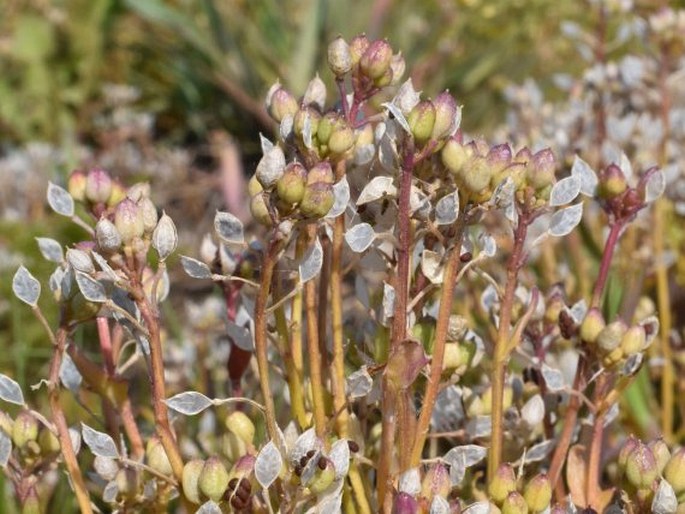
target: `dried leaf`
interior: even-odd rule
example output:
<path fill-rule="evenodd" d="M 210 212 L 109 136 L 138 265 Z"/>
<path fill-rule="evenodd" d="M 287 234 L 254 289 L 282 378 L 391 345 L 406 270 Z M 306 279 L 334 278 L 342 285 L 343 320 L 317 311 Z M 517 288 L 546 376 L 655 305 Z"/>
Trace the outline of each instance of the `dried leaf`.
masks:
<path fill-rule="evenodd" d="M 349 247 L 356 253 L 363 253 L 373 242 L 376 235 L 371 225 L 367 223 L 360 223 L 349 228 L 345 234 L 345 239 Z"/>
<path fill-rule="evenodd" d="M 240 244 L 244 243 L 244 231 L 242 222 L 234 215 L 228 212 L 217 211 L 214 220 L 214 229 L 219 238 L 226 243 L 231 244 Z"/>
<path fill-rule="evenodd" d="M 350 400 L 366 396 L 371 390 L 373 385 L 373 381 L 365 366 L 347 376 L 346 384 L 347 382 L 347 396 Z"/>
<path fill-rule="evenodd" d="M 40 237 L 36 237 L 37 242 L 41 253 L 46 260 L 57 263 L 61 263 L 63 260 L 63 252 L 61 244 L 57 241 L 51 238 Z"/>
<path fill-rule="evenodd" d="M 22 406 L 25 404 L 22 390 L 17 382 L 4 374 L 0 374 L 0 399 L 1 399 L 7 402 Z"/>
<path fill-rule="evenodd" d="M 585 507 L 587 503 L 585 494 L 586 490 L 587 474 L 587 464 L 585 461 L 585 447 L 581 445 L 573 445 L 569 451 L 567 459 L 566 470 L 566 477 L 571 497 L 574 504 L 580 506 Z"/>
<path fill-rule="evenodd" d="M 350 197 L 350 191 L 349 184 L 345 176 L 334 185 L 333 184 L 334 204 L 324 218 L 332 219 L 342 215 L 345 211 L 349 203 Z"/>
<path fill-rule="evenodd" d="M 547 387 L 550 392 L 557 392 L 563 390 L 565 386 L 563 375 L 560 370 L 552 368 L 546 364 L 542 363 L 541 372 L 545 381 Z"/>
<path fill-rule="evenodd" d="M 303 284 L 317 276 L 321 270 L 323 262 L 323 249 L 317 236 L 314 243 L 307 251 L 304 256 L 302 261 L 299 266 L 299 270 L 300 280 Z"/>
<path fill-rule="evenodd" d="M 190 277 L 198 279 L 212 279 L 212 274 L 210 269 L 205 263 L 193 258 L 186 256 L 180 256 L 181 264 L 184 270 Z"/>
<path fill-rule="evenodd" d="M 363 188 L 356 203 L 357 206 L 361 205 L 386 197 L 395 197 L 397 194 L 397 190 L 394 184 L 394 178 L 387 176 L 376 176 Z"/>
<path fill-rule="evenodd" d="M 552 216 L 548 232 L 552 236 L 559 237 L 564 236 L 571 232 L 578 224 L 581 221 L 583 213 L 583 203 L 579 203 L 560 210 Z"/>
<path fill-rule="evenodd" d="M 592 169 L 588 163 L 576 155 L 571 170 L 571 174 L 579 179 L 580 183 L 580 191 L 583 195 L 590 196 L 594 196 L 598 183 L 598 178 L 596 172 Z"/>
<path fill-rule="evenodd" d="M 76 271 L 75 275 L 75 279 L 80 290 L 85 299 L 92 302 L 99 303 L 105 302 L 107 299 L 107 295 L 103 284 L 84 273 L 80 271 Z"/>
<path fill-rule="evenodd" d="M 571 175 L 555 183 L 550 192 L 549 206 L 558 206 L 565 205 L 573 201 L 578 195 L 581 189 L 581 183 L 580 178 L 574 175 Z"/>
<path fill-rule="evenodd" d="M 435 205 L 435 220 L 437 225 L 448 225 L 453 223 L 458 219 L 459 211 L 459 198 L 458 191 L 443 196 Z"/>

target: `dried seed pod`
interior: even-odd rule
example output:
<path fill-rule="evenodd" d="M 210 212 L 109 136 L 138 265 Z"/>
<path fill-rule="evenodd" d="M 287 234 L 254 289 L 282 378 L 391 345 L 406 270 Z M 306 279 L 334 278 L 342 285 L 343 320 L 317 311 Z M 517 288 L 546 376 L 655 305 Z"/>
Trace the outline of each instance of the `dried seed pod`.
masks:
<path fill-rule="evenodd" d="M 339 36 L 329 44 L 327 52 L 328 62 L 329 67 L 335 76 L 339 78 L 343 76 L 351 70 L 352 66 L 352 56 L 349 44 L 341 37 Z"/>

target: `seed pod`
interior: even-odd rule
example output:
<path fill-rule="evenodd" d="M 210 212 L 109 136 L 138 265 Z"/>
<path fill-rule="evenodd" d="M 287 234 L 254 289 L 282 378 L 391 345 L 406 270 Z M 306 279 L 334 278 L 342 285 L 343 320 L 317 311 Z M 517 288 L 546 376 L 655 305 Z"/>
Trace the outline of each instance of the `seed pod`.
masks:
<path fill-rule="evenodd" d="M 163 261 L 175 251 L 178 243 L 178 234 L 173 220 L 164 211 L 152 235 L 152 246 L 158 253 L 160 260 Z"/>
<path fill-rule="evenodd" d="M 117 230 L 121 237 L 122 242 L 127 245 L 131 243 L 136 238 L 142 237 L 144 233 L 144 222 L 142 212 L 136 203 L 128 197 L 117 205 L 115 212 L 115 219 L 114 223 Z"/>
<path fill-rule="evenodd" d="M 250 207 L 251 213 L 254 219 L 261 224 L 270 227 L 273 223 L 270 212 L 263 194 L 258 194 L 251 198 Z"/>
<path fill-rule="evenodd" d="M 620 347 L 625 355 L 631 355 L 640 352 L 645 348 L 646 342 L 646 336 L 644 328 L 641 326 L 637 325 L 629 328 L 623 336 L 621 340 Z"/>
<path fill-rule="evenodd" d="M 34 416 L 28 411 L 24 410 L 19 413 L 15 419 L 12 428 L 12 440 L 17 448 L 22 448 L 30 442 L 37 440 L 39 427 L 38 422 Z"/>
<path fill-rule="evenodd" d="M 362 55 L 359 62 L 360 70 L 363 74 L 373 80 L 381 78 L 389 68 L 393 56 L 392 49 L 388 42 L 384 40 L 376 40 L 371 43 Z"/>
<path fill-rule="evenodd" d="M 210 499 L 216 502 L 220 501 L 227 487 L 229 480 L 229 475 L 222 461 L 218 457 L 214 456 L 206 460 L 199 476 L 198 485 L 201 492 Z"/>
<path fill-rule="evenodd" d="M 646 445 L 639 441 L 636 447 L 627 457 L 625 471 L 625 477 L 631 485 L 638 489 L 645 489 L 650 488 L 659 475 L 659 471 L 657 462 L 653 453 Z"/>
<path fill-rule="evenodd" d="M 163 446 L 157 437 L 152 437 L 148 442 L 146 449 L 146 457 L 148 465 L 153 469 L 164 475 L 171 476 L 173 472 L 172 467 L 166 452 Z"/>
<path fill-rule="evenodd" d="M 106 203 L 109 198 L 112 191 L 112 179 L 108 172 L 97 168 L 89 171 L 86 177 L 85 192 L 85 198 L 93 203 Z"/>
<path fill-rule="evenodd" d="M 669 449 L 667 445 L 661 437 L 650 442 L 648 446 L 654 455 L 657 462 L 658 469 L 660 474 L 662 474 L 667 464 L 671 458 L 671 454 Z"/>
<path fill-rule="evenodd" d="M 552 490 L 550 481 L 547 475 L 542 473 L 535 476 L 529 480 L 524 489 L 524 499 L 529 509 L 534 513 L 542 512 L 549 506 L 552 495 Z"/>
<path fill-rule="evenodd" d="M 673 454 L 666 465 L 663 472 L 665 478 L 673 488 L 675 493 L 679 496 L 685 492 L 685 447 L 683 447 L 673 453 Z"/>
<path fill-rule="evenodd" d="M 300 213 L 307 218 L 322 218 L 329 212 L 333 205 L 335 200 L 333 190 L 330 184 L 320 182 L 307 186 L 299 206 Z"/>
<path fill-rule="evenodd" d="M 196 504 L 200 504 L 201 502 L 199 484 L 199 479 L 204 466 L 204 461 L 199 459 L 195 459 L 187 462 L 184 466 L 182 476 L 182 483 L 183 493 L 187 499 Z"/>
<path fill-rule="evenodd" d="M 286 165 L 284 153 L 280 146 L 276 145 L 263 155 L 257 166 L 255 174 L 259 182 L 265 190 L 271 189 L 277 182 L 283 174 Z"/>
<path fill-rule="evenodd" d="M 501 514 L 528 514 L 528 507 L 526 502 L 523 496 L 517 491 L 513 491 L 506 497 L 502 505 Z"/>
<path fill-rule="evenodd" d="M 51 431 L 44 427 L 39 431 L 38 439 L 38 443 L 40 447 L 42 455 L 48 455 L 56 453 L 60 451 L 60 444 L 58 438 Z"/>
<path fill-rule="evenodd" d="M 492 175 L 492 171 L 484 157 L 473 157 L 466 162 L 458 176 L 463 184 L 470 193 L 479 193 L 489 186 Z"/>
<path fill-rule="evenodd" d="M 418 144 L 422 144 L 429 140 L 433 132 L 436 118 L 436 111 L 435 107 L 431 101 L 427 100 L 418 103 L 409 114 L 407 119 L 411 132 Z"/>
<path fill-rule="evenodd" d="M 583 341 L 589 344 L 594 344 L 601 331 L 605 328 L 606 324 L 603 316 L 600 310 L 596 308 L 591 308 L 587 313 L 580 327 L 580 336 Z"/>
<path fill-rule="evenodd" d="M 83 171 L 79 170 L 74 170 L 70 175 L 68 180 L 67 187 L 69 193 L 75 200 L 80 201 L 84 201 L 85 199 L 86 184 L 87 180 L 86 175 Z"/>
<path fill-rule="evenodd" d="M 95 234 L 98 247 L 104 253 L 109 253 L 116 252 L 120 248 L 122 241 L 121 237 L 115 225 L 109 219 L 102 217 L 97 223 L 95 229 Z"/>
<path fill-rule="evenodd" d="M 623 337 L 627 330 L 627 325 L 620 319 L 609 324 L 598 333 L 596 340 L 597 344 L 600 350 L 603 354 L 609 354 L 620 346 Z"/>
<path fill-rule="evenodd" d="M 342 37 L 339 36 L 331 42 L 328 47 L 327 54 L 329 68 L 337 78 L 340 78 L 350 71 L 352 67 L 352 56 L 349 45 Z"/>
<path fill-rule="evenodd" d="M 441 153 L 442 162 L 450 172 L 456 175 L 460 174 L 464 166 L 469 160 L 473 154 L 472 148 L 462 145 L 456 138 L 452 137 L 445 144 Z"/>
<path fill-rule="evenodd" d="M 226 419 L 225 423 L 228 430 L 229 430 L 241 439 L 246 445 L 252 445 L 255 433 L 255 426 L 249 417 L 243 411 L 233 411 Z"/>
<path fill-rule="evenodd" d="M 354 37 L 351 41 L 349 45 L 349 49 L 351 60 L 351 65 L 356 66 L 359 62 L 362 56 L 368 48 L 370 43 L 368 39 L 365 34 L 361 34 Z"/>
<path fill-rule="evenodd" d="M 354 146 L 355 140 L 355 135 L 352 129 L 347 123 L 341 120 L 334 128 L 330 135 L 328 142 L 328 148 L 331 154 L 338 157 L 343 155 Z"/>
<path fill-rule="evenodd" d="M 502 463 L 497 470 L 488 485 L 488 492 L 491 500 L 496 503 L 501 505 L 503 503 L 510 493 L 516 491 L 516 477 L 513 469 L 511 465 L 506 463 Z"/>
<path fill-rule="evenodd" d="M 457 105 L 455 99 L 450 95 L 448 91 L 444 91 L 437 96 L 433 102 L 435 110 L 435 119 L 431 139 L 437 140 L 450 135 L 454 131 L 455 117 L 457 110 Z"/>
<path fill-rule="evenodd" d="M 307 178 L 307 171 L 301 163 L 294 161 L 286 166 L 283 176 L 278 181 L 276 186 L 279 198 L 290 204 L 297 204 L 302 198 L 304 194 L 305 185 Z"/>
<path fill-rule="evenodd" d="M 297 100 L 293 95 L 278 83 L 273 86 L 273 91 L 269 91 L 266 102 L 268 112 L 275 121 L 279 123 L 286 117 L 290 115 L 293 116 L 299 108 Z"/>

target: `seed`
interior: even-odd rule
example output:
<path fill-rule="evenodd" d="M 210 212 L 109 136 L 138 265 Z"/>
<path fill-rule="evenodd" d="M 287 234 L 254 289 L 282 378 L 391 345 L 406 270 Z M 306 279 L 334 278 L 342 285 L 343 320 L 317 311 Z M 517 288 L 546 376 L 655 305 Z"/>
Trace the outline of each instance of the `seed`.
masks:
<path fill-rule="evenodd" d="M 360 448 L 358 444 L 354 441 L 352 440 L 348 440 L 348 444 L 349 450 L 353 453 L 354 453 L 358 452 Z"/>
<path fill-rule="evenodd" d="M 318 461 L 317 466 L 322 470 L 326 469 L 327 464 L 327 460 L 325 457 L 321 457 Z"/>

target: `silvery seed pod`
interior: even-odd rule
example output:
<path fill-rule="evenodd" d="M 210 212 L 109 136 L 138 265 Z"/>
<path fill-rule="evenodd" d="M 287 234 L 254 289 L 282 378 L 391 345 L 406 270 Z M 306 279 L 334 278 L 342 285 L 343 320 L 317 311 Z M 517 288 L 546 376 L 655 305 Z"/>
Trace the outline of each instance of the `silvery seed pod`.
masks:
<path fill-rule="evenodd" d="M 255 175 L 263 188 L 267 190 L 272 188 L 283 174 L 286 165 L 285 156 L 280 146 L 276 145 L 264 155 L 258 164 Z"/>
<path fill-rule="evenodd" d="M 106 253 L 115 252 L 120 248 L 122 241 L 121 237 L 114 224 L 108 218 L 101 218 L 97 223 L 95 229 L 96 240 L 99 249 Z"/>
<path fill-rule="evenodd" d="M 162 216 L 156 226 L 152 235 L 152 246 L 158 253 L 160 260 L 163 261 L 174 252 L 178 244 L 178 234 L 173 220 L 163 211 Z"/>
<path fill-rule="evenodd" d="M 342 37 L 339 36 L 329 44 L 327 54 L 329 67 L 335 76 L 339 78 L 343 76 L 351 70 L 352 64 L 352 58 L 349 45 Z"/>

